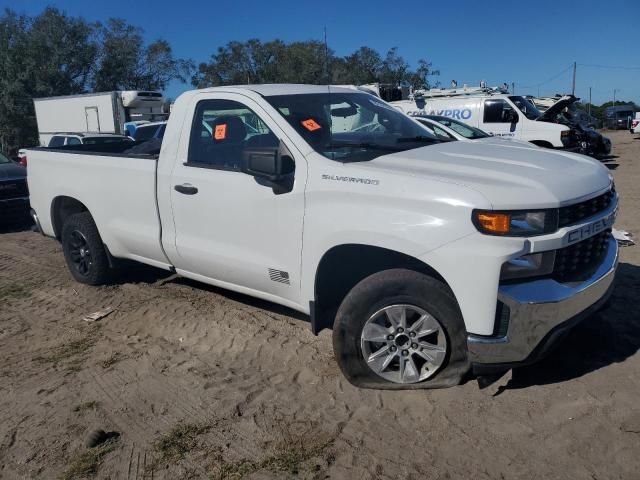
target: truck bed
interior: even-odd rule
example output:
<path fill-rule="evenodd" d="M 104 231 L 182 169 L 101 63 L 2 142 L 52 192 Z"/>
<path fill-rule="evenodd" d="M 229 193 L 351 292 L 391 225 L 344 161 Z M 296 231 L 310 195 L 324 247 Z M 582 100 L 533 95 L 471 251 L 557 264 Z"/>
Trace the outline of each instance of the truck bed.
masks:
<path fill-rule="evenodd" d="M 60 226 L 56 224 L 55 209 L 65 197 L 75 199 L 83 204 L 91 213 L 99 229 L 103 242 L 114 257 L 142 260 L 166 268 L 167 264 L 160 242 L 161 229 L 156 200 L 156 183 L 157 155 L 130 154 L 122 153 L 132 145 L 107 144 L 66 147 L 57 149 L 39 148 L 28 151 L 29 164 L 28 181 L 31 194 L 31 205 L 40 215 L 40 222 L 44 235 L 60 237 Z"/>

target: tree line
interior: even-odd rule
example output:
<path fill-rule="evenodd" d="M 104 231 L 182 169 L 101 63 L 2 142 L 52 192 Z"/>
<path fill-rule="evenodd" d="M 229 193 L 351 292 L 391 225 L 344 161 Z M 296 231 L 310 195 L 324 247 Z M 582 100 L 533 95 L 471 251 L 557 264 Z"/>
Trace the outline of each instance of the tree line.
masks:
<path fill-rule="evenodd" d="M 171 81 L 177 80 L 201 88 L 220 85 L 258 83 L 362 84 L 376 82 L 429 87 L 429 76 L 437 74 L 427 60 L 420 60 L 414 70 L 399 54 L 397 48 L 391 48 L 384 54 L 365 46 L 346 56 L 338 56 L 322 42 L 312 40 L 286 43 L 278 39 L 264 42 L 254 39 L 244 42 L 232 41 L 221 47 L 206 61 L 197 65 L 193 60 L 175 57 L 170 44 L 164 38 L 146 43 L 142 28 L 129 24 L 126 20 L 114 18 L 103 22 L 90 22 L 81 17 L 72 16 L 53 7 L 47 7 L 39 15 L 29 16 L 7 9 L 0 16 L 0 150 L 14 156 L 19 147 L 38 145 L 38 139 L 33 98 L 116 90 L 164 90 Z"/>
<path fill-rule="evenodd" d="M 37 16 L 31 17 L 6 9 L 0 19 L 0 149 L 12 155 L 18 147 L 37 145 L 37 131 L 32 98 L 122 89 L 162 89 L 173 79 L 188 80 L 194 68 L 193 61 L 174 58 L 170 44 L 164 40 L 144 43 L 143 30 L 120 19 L 111 19 L 104 23 L 89 23 L 84 18 L 70 16 L 50 6 Z"/>
<path fill-rule="evenodd" d="M 201 63 L 192 78 L 192 84 L 199 88 L 218 85 L 261 83 L 353 84 L 357 85 L 377 82 L 396 85 L 403 84 L 411 85 L 416 88 L 426 88 L 430 86 L 429 77 L 439 74 L 426 59 L 419 59 L 417 69 L 412 69 L 406 60 L 400 56 L 396 47 L 390 48 L 384 56 L 374 49 L 364 46 L 349 55 L 341 57 L 320 41 L 309 41 L 286 43 L 280 40 L 262 42 L 256 38 L 245 42 L 232 41 L 217 50 L 206 63 Z"/>

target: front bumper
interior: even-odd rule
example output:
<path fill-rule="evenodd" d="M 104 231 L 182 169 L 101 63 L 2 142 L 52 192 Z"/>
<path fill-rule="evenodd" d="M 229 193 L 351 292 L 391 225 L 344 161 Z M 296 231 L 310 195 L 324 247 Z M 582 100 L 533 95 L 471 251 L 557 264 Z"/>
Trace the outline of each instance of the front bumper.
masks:
<path fill-rule="evenodd" d="M 470 362 L 474 364 L 513 365 L 531 363 L 539 356 L 540 350 L 539 346 L 547 347 L 550 340 L 556 339 L 558 333 L 574 325 L 585 317 L 584 312 L 591 313 L 595 307 L 603 303 L 610 294 L 618 262 L 618 248 L 616 240 L 610 237 L 606 256 L 596 271 L 586 281 L 570 283 L 560 283 L 552 279 L 542 279 L 518 284 L 500 285 L 498 299 L 510 308 L 509 322 L 506 335 L 499 337 L 489 337 L 470 334 L 467 341 Z"/>
<path fill-rule="evenodd" d="M 30 208 L 29 197 L 20 197 L 18 198 L 6 199 L 0 200 L 0 221 L 21 219 L 24 218 L 28 218 Z"/>

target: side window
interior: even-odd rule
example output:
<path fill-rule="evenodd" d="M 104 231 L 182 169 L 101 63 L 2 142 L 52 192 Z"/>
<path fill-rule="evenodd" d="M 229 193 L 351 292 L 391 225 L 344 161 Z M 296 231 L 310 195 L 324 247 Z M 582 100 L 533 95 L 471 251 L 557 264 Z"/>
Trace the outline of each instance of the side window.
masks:
<path fill-rule="evenodd" d="M 418 120 L 422 125 L 425 128 L 432 134 L 435 135 L 435 133 L 434 128 L 432 124 L 428 123 Z"/>
<path fill-rule="evenodd" d="M 206 100 L 198 103 L 195 113 L 191 131 L 188 156 L 188 164 L 238 171 L 241 170 L 243 154 L 246 148 L 278 147 L 279 141 L 257 114 L 241 103 L 229 100 Z"/>
<path fill-rule="evenodd" d="M 55 148 L 63 146 L 64 144 L 65 137 L 59 136 L 53 136 L 50 140 L 48 147 L 53 148 Z"/>
<path fill-rule="evenodd" d="M 441 139 L 446 140 L 450 140 L 454 138 L 449 134 L 440 128 L 432 124 L 425 121 L 418 120 L 424 128 L 425 128 L 432 134 Z"/>
<path fill-rule="evenodd" d="M 513 110 L 509 104 L 503 100 L 499 99 L 493 100 L 486 100 L 484 103 L 484 123 L 509 123 L 508 116 L 508 112 L 513 111 Z"/>
<path fill-rule="evenodd" d="M 67 137 L 67 145 L 80 145 L 81 143 L 80 139 L 79 139 L 76 137 Z"/>
<path fill-rule="evenodd" d="M 440 128 L 436 126 L 434 126 L 434 131 L 437 136 L 442 139 L 446 140 L 450 140 L 454 139 L 449 133 Z"/>

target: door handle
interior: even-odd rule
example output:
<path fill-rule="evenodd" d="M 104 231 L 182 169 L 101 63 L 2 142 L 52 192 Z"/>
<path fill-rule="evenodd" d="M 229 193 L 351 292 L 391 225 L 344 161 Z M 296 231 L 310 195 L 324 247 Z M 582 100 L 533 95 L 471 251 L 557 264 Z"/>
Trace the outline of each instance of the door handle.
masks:
<path fill-rule="evenodd" d="M 187 195 L 193 195 L 198 193 L 198 189 L 195 187 L 189 184 L 184 184 L 180 185 L 175 185 L 174 188 L 177 192 Z"/>

